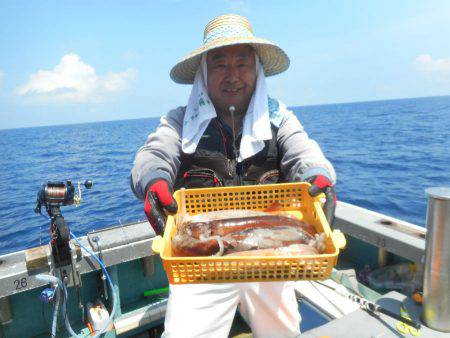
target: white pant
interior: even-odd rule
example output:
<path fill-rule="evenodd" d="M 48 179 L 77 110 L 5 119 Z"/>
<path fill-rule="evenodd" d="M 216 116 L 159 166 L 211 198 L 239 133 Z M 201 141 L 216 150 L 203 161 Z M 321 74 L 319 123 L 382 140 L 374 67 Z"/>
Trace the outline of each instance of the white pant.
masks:
<path fill-rule="evenodd" d="M 294 337 L 300 334 L 300 317 L 293 282 L 250 282 L 252 283 L 220 284 L 198 284 L 170 285 L 170 291 L 165 320 L 165 331 L 162 337 L 167 338 L 186 338 L 190 337 L 201 338 L 227 338 L 238 306 L 241 314 L 249 325 L 255 338 L 263 338 Z"/>

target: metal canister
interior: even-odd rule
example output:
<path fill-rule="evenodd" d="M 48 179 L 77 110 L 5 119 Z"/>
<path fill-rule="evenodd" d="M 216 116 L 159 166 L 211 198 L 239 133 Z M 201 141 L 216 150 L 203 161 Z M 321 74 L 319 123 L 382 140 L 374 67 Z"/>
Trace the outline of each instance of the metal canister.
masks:
<path fill-rule="evenodd" d="M 426 325 L 433 329 L 444 332 L 450 332 L 450 188 L 443 188 L 430 188 L 425 191 L 428 195 L 426 247 L 423 292 L 423 307 L 422 318 Z"/>

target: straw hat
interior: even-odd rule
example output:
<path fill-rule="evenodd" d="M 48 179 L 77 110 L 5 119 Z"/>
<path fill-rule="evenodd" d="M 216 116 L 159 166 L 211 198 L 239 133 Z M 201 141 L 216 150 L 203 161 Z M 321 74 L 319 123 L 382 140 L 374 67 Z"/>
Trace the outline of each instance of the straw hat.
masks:
<path fill-rule="evenodd" d="M 251 26 L 248 20 L 243 16 L 232 14 L 226 14 L 218 17 L 209 22 L 205 28 L 204 35 L 203 45 L 185 57 L 173 67 L 170 73 L 171 78 L 177 83 L 184 84 L 189 84 L 193 83 L 196 72 L 200 64 L 202 54 L 214 49 L 226 46 L 240 44 L 248 44 L 252 46 L 259 58 L 264 70 L 266 76 L 278 74 L 286 70 L 289 66 L 289 59 L 285 52 L 279 47 L 270 41 L 260 38 L 255 37 Z"/>

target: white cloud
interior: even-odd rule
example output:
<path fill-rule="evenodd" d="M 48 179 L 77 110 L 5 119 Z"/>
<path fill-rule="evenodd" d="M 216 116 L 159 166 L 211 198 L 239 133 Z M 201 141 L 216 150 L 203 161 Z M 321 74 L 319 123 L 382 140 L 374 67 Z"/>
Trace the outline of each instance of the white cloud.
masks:
<path fill-rule="evenodd" d="M 97 74 L 93 67 L 83 62 L 79 56 L 75 54 L 65 54 L 60 61 L 52 70 L 40 70 L 30 75 L 28 82 L 17 89 L 17 94 L 21 96 L 33 96 L 48 101 L 74 101 L 78 102 L 95 101 L 100 101 L 110 94 L 122 92 L 129 88 L 132 80 L 137 76 L 137 72 L 133 69 L 128 69 L 122 72 L 114 73 L 110 72 L 102 76 Z"/>
<path fill-rule="evenodd" d="M 0 71 L 0 84 L 1 86 L 4 77 L 4 73 L 1 69 Z"/>
<path fill-rule="evenodd" d="M 429 79 L 433 79 L 441 82 L 450 83 L 450 58 L 433 59 L 432 55 L 426 54 L 418 55 L 413 62 L 413 66 L 419 71 L 426 75 Z"/>
<path fill-rule="evenodd" d="M 132 80 L 136 78 L 137 72 L 133 69 L 126 69 L 128 70 L 118 73 L 107 73 L 103 78 L 102 82 L 102 86 L 105 92 L 119 92 L 127 90 Z"/>

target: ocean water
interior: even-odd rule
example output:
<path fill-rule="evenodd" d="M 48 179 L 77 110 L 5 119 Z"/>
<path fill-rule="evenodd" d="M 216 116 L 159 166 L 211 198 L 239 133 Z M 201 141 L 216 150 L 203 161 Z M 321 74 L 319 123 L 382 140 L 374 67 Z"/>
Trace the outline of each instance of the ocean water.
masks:
<path fill-rule="evenodd" d="M 335 167 L 338 177 L 336 188 L 339 200 L 347 202 L 424 226 L 426 213 L 426 196 L 423 189 L 433 186 L 450 186 L 450 97 L 425 98 L 301 107 L 293 108 L 311 138 L 315 139 Z M 145 141 L 148 134 L 156 128 L 160 118 L 6 130 L 0 130 L 0 254 L 32 247 L 48 242 L 48 221 L 34 213 L 37 193 L 43 183 L 69 179 L 73 181 L 92 179 L 94 183 L 93 189 L 83 191 L 83 202 L 77 209 L 73 206 L 63 207 L 62 211 L 72 231 L 79 236 L 95 229 L 145 219 L 141 202 L 136 199 L 129 188 L 129 176 L 135 153 Z"/>

